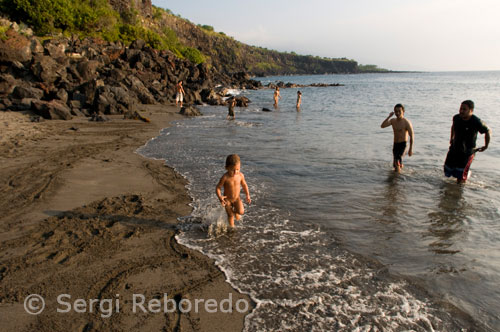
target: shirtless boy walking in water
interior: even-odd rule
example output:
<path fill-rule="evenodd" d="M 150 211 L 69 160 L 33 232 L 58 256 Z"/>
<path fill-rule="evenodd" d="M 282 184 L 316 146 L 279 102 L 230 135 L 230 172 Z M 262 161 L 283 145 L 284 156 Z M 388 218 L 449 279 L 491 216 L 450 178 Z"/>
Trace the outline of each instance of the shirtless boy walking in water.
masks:
<path fill-rule="evenodd" d="M 406 148 L 408 136 L 410 137 L 410 144 L 408 152 L 408 156 L 412 156 L 413 152 L 414 135 L 413 128 L 411 123 L 408 119 L 404 118 L 404 107 L 401 103 L 394 106 L 394 112 L 391 112 L 387 118 L 381 123 L 381 128 L 385 128 L 392 125 L 394 133 L 394 139 L 393 154 L 394 156 L 393 165 L 396 172 L 400 173 L 403 166 L 402 157 L 404 154 Z M 390 119 L 395 114 L 397 118 Z"/>
<path fill-rule="evenodd" d="M 234 227 L 234 219 L 239 220 L 244 213 L 244 207 L 240 197 L 241 188 L 243 188 L 246 198 L 247 203 L 250 204 L 251 202 L 249 190 L 244 175 L 240 171 L 241 162 L 239 156 L 233 153 L 226 158 L 226 165 L 225 167 L 227 171 L 220 179 L 216 187 L 216 193 L 221 203 L 225 208 L 228 217 L 228 221 L 231 227 Z M 221 188 L 224 188 L 224 195 L 221 194 Z"/>

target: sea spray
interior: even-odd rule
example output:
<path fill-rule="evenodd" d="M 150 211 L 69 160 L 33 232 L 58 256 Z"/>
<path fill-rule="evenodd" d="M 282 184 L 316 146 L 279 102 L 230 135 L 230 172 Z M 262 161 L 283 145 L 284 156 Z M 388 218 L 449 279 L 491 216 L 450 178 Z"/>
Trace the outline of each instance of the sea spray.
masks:
<path fill-rule="evenodd" d="M 216 238 L 227 233 L 228 229 L 227 215 L 223 206 L 214 198 L 211 197 L 206 199 L 200 200 L 193 204 L 194 209 L 191 215 L 186 217 L 181 218 L 182 222 L 179 226 L 183 231 L 190 229 L 196 228 L 201 232 L 206 234 L 208 238 Z"/>
<path fill-rule="evenodd" d="M 217 237 L 227 233 L 228 227 L 227 219 L 225 210 L 221 207 L 211 209 L 207 215 L 207 219 L 210 223 L 208 227 L 208 231 L 207 233 L 209 237 Z"/>

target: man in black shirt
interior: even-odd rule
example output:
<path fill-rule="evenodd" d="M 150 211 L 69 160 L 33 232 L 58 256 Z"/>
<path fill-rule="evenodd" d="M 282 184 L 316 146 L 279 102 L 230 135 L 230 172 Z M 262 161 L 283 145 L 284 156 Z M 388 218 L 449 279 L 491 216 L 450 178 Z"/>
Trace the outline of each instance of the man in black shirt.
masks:
<path fill-rule="evenodd" d="M 451 130 L 450 147 L 444 165 L 444 172 L 447 177 L 453 176 L 457 178 L 457 183 L 463 183 L 467 180 L 470 166 L 476 152 L 481 152 L 487 149 L 490 141 L 490 130 L 483 121 L 476 116 L 472 114 L 474 109 L 474 104 L 472 100 L 467 100 L 461 103 L 459 113 L 453 117 L 453 122 Z M 485 142 L 484 146 L 480 148 L 476 148 L 476 141 L 478 132 L 485 135 Z"/>

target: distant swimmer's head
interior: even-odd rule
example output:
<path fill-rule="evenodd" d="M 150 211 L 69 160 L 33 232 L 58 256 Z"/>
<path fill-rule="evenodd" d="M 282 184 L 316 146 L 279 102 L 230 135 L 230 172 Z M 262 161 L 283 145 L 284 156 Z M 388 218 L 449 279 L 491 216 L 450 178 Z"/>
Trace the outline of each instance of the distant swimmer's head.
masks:
<path fill-rule="evenodd" d="M 228 155 L 226 159 L 226 167 L 225 165 L 226 170 L 231 174 L 229 175 L 233 175 L 239 172 L 241 163 L 240 158 L 237 154 L 230 154 L 232 155 Z"/>
<path fill-rule="evenodd" d="M 474 102 L 471 100 L 466 100 L 462 102 L 460 107 L 459 112 L 460 117 L 464 120 L 468 120 L 471 118 L 474 108 Z"/>
<path fill-rule="evenodd" d="M 394 107 L 394 114 L 395 114 L 397 118 L 401 118 L 404 114 L 405 110 L 403 105 L 401 104 L 396 104 Z"/>
<path fill-rule="evenodd" d="M 297 91 L 297 95 L 300 95 L 298 96 L 302 95 L 301 91 Z"/>

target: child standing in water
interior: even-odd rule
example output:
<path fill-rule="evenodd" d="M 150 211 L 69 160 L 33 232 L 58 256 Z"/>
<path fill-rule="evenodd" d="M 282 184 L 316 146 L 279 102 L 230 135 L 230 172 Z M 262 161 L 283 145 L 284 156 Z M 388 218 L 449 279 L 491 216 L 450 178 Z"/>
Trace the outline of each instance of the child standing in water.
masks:
<path fill-rule="evenodd" d="M 274 100 L 274 105 L 273 105 L 276 109 L 278 106 L 279 99 L 281 99 L 280 91 L 278 86 L 276 86 L 273 96 Z"/>
<path fill-rule="evenodd" d="M 240 171 L 241 162 L 239 156 L 235 154 L 232 154 L 226 157 L 226 163 L 225 167 L 227 171 L 220 179 L 216 187 L 216 193 L 222 205 L 225 209 L 228 216 L 228 221 L 231 227 L 234 227 L 234 219 L 239 220 L 244 213 L 244 207 L 240 197 L 241 188 L 243 188 L 246 198 L 247 203 L 250 204 L 251 202 L 249 190 L 244 175 Z M 221 188 L 224 188 L 224 195 L 221 194 Z"/>
<path fill-rule="evenodd" d="M 404 117 L 404 107 L 401 103 L 394 106 L 394 112 L 391 112 L 387 118 L 381 123 L 381 128 L 385 128 L 392 125 L 394 133 L 394 139 L 393 154 L 394 158 L 393 163 L 394 168 L 397 173 L 400 173 L 401 169 L 403 166 L 402 157 L 404 154 L 406 148 L 408 135 L 410 138 L 410 144 L 408 152 L 408 156 L 412 156 L 413 152 L 414 135 L 413 128 L 411 122 Z M 396 119 L 390 119 L 394 114 L 396 115 Z"/>
<path fill-rule="evenodd" d="M 228 112 L 227 119 L 231 119 L 234 120 L 235 118 L 234 107 L 235 109 L 236 104 L 236 100 L 233 96 L 228 102 Z"/>
<path fill-rule="evenodd" d="M 299 110 L 301 105 L 302 95 L 301 91 L 297 91 L 297 99 L 296 106 L 297 110 Z"/>

